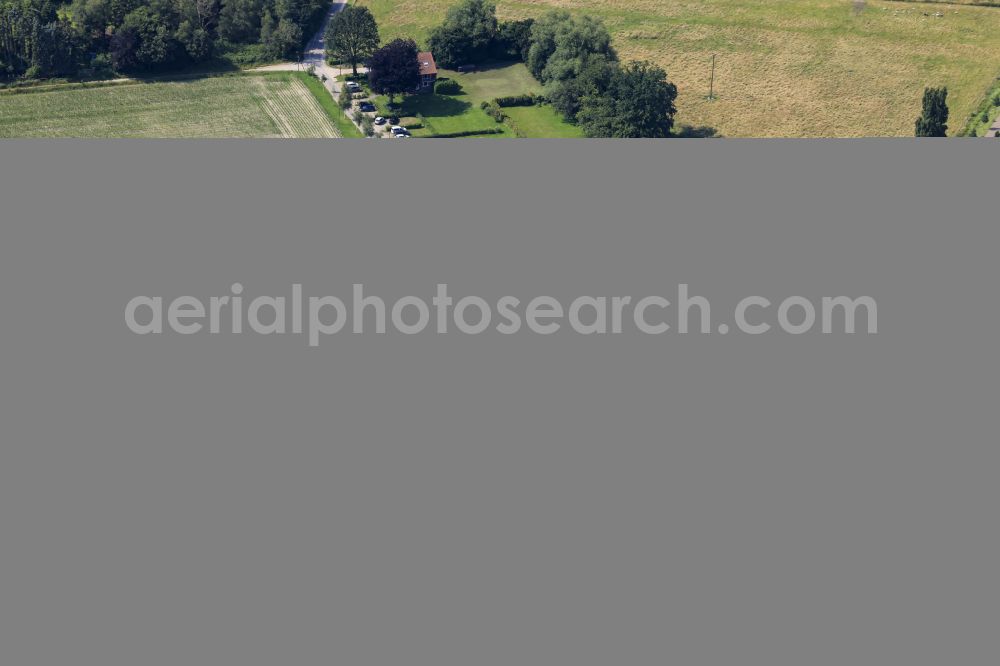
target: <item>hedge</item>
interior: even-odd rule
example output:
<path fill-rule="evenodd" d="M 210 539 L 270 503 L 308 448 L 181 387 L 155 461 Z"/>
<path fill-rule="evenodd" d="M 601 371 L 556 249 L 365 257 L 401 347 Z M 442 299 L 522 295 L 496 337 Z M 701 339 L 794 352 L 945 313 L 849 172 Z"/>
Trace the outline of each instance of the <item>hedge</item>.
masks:
<path fill-rule="evenodd" d="M 473 136 L 486 135 L 501 134 L 505 131 L 497 126 L 492 128 L 486 128 L 475 130 L 470 130 L 436 134 L 431 135 L 430 138 L 455 138 Z"/>
<path fill-rule="evenodd" d="M 530 93 L 527 94 L 499 97 L 494 100 L 494 104 L 500 108 L 509 107 L 532 106 L 541 102 L 540 97 Z"/>

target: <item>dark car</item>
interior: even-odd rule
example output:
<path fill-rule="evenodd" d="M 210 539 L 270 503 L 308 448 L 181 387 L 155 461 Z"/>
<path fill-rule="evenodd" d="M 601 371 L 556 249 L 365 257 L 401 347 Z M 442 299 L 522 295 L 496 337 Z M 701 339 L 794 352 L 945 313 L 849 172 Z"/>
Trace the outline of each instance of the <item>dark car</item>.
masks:
<path fill-rule="evenodd" d="M 365 102 L 359 103 L 359 109 L 363 112 L 376 112 L 376 107 L 370 102 Z"/>

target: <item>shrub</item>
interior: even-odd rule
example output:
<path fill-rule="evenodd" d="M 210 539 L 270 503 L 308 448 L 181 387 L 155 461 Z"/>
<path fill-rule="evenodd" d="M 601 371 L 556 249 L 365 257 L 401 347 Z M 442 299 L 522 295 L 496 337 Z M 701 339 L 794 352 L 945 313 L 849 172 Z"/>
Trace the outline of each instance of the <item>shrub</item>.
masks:
<path fill-rule="evenodd" d="M 462 90 L 461 86 L 456 80 L 450 79 L 444 79 L 438 81 L 435 86 L 435 93 L 443 95 L 458 95 Z"/>
<path fill-rule="evenodd" d="M 487 102 L 483 102 L 482 109 L 498 123 L 502 123 L 507 119 L 507 115 L 498 107 L 494 104 Z"/>
<path fill-rule="evenodd" d="M 374 135 L 375 132 L 372 118 L 368 116 L 363 116 L 361 123 L 361 128 L 364 134 L 369 137 Z"/>
<path fill-rule="evenodd" d="M 338 104 L 342 109 L 346 109 L 350 108 L 352 101 L 352 96 L 350 92 L 345 87 L 341 89 L 338 98 Z"/>

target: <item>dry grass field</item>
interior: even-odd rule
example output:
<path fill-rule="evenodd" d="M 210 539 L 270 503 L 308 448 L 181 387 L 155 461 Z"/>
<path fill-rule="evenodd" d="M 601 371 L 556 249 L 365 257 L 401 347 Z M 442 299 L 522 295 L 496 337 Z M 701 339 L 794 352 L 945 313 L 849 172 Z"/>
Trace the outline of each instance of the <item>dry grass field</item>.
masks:
<path fill-rule="evenodd" d="M 327 113 L 300 79 L 288 74 L 230 76 L 166 82 L 117 84 L 94 87 L 55 86 L 50 89 L 18 93 L 0 92 L 0 137 L 208 137 L 336 137 L 338 132 Z"/>
<path fill-rule="evenodd" d="M 794 137 L 912 136 L 924 86 L 948 85 L 952 134 L 961 129 L 970 113 L 1000 73 L 1000 8 L 973 6 L 972 0 L 952 4 L 841 0 L 496 0 L 501 18 L 524 18 L 558 7 L 600 16 L 608 26 L 623 59 L 646 59 L 663 66 L 680 89 L 678 122 L 715 127 L 723 136 Z M 423 41 L 431 27 L 439 23 L 452 0 L 358 0 L 374 9 L 384 39 L 403 34 Z M 715 101 L 707 100 L 712 54 L 716 54 Z"/>

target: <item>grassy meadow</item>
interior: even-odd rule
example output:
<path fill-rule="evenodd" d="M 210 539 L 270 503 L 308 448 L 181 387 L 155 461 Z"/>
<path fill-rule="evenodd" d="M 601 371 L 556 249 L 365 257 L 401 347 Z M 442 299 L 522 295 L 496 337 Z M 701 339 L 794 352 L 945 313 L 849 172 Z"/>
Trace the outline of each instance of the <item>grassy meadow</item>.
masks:
<path fill-rule="evenodd" d="M 94 86 L 56 86 L 23 91 L 0 91 L 0 137 L 130 137 L 153 138 L 170 137 L 203 138 L 244 137 L 337 137 L 340 133 L 328 112 L 301 78 L 292 73 L 276 73 L 218 77 L 145 83 L 135 82 Z"/>
<path fill-rule="evenodd" d="M 847 0 L 497 0 L 498 14 L 503 19 L 530 17 L 555 7 L 601 16 L 608 26 L 623 60 L 645 59 L 663 66 L 679 88 L 678 123 L 713 127 L 725 136 L 793 137 L 858 136 L 912 136 L 924 86 L 948 85 L 951 133 L 958 133 L 1000 73 L 1000 8 L 975 6 L 968 0 L 954 4 Z M 384 40 L 403 34 L 424 42 L 431 27 L 439 24 L 452 0 L 357 0 L 373 9 Z M 717 55 L 714 102 L 707 99 L 712 54 Z"/>

